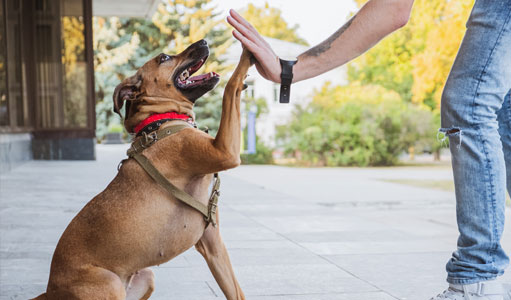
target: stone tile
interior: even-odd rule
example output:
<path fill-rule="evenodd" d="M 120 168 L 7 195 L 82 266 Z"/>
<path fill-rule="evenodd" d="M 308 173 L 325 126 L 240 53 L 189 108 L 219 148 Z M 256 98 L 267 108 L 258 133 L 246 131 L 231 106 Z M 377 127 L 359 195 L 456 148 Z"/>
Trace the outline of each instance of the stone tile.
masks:
<path fill-rule="evenodd" d="M 325 293 L 344 293 L 353 291 L 364 292 L 376 292 L 376 288 L 357 278 L 333 265 L 327 264 L 311 264 L 307 265 L 261 265 L 239 266 L 234 268 L 241 286 L 248 298 L 255 296 L 288 295 L 314 294 Z"/>
<path fill-rule="evenodd" d="M 230 242 L 227 246 L 232 263 L 237 266 L 252 265 L 275 265 L 324 264 L 328 263 L 324 259 L 297 245 L 286 240 L 283 241 L 261 241 L 239 242 Z"/>
<path fill-rule="evenodd" d="M 445 265 L 451 254 L 450 252 L 423 252 L 421 253 L 401 253 L 381 254 L 347 255 L 324 256 L 330 261 L 359 278 L 362 278 L 380 289 L 385 291 L 399 299 L 405 300 L 428 299 L 442 292 L 447 286 L 445 269 Z M 396 248 L 396 253 L 400 250 Z"/>
<path fill-rule="evenodd" d="M 403 253 L 419 253 L 424 252 L 447 251 L 454 249 L 455 245 L 452 241 L 439 239 L 408 239 L 410 240 L 374 242 L 367 241 L 355 242 L 332 242 L 310 243 L 298 243 L 305 248 L 319 255 L 352 254 L 369 254 L 392 253 L 400 252 Z"/>
<path fill-rule="evenodd" d="M 217 296 L 213 290 L 211 289 L 206 281 L 194 280 L 171 280 L 166 274 L 170 269 L 152 268 L 155 275 L 155 290 L 150 299 L 201 299 L 216 298 Z M 176 268 L 171 270 L 175 272 Z"/>
<path fill-rule="evenodd" d="M 19 283 L 15 284 L 6 284 L 2 283 L 0 291 L 0 300 L 24 300 L 31 299 L 38 296 L 46 291 L 46 283 L 42 284 L 35 284 L 27 283 L 29 284 L 20 285 Z"/>
<path fill-rule="evenodd" d="M 354 293 L 334 294 L 316 294 L 294 295 L 286 295 L 264 296 L 257 296 L 251 297 L 252 299 L 265 300 L 393 300 L 397 299 L 385 293 L 381 292 L 376 292 L 358 293 L 352 292 Z"/>
<path fill-rule="evenodd" d="M 328 232 L 340 230 L 377 230 L 386 229 L 384 224 L 367 220 L 355 215 L 345 215 L 341 214 L 335 215 L 310 215 L 299 216 L 280 216 L 270 217 L 262 216 L 253 218 L 273 231 L 284 234 L 301 232 L 299 233 L 319 233 L 327 231 Z"/>
<path fill-rule="evenodd" d="M 383 242 L 391 240 L 402 240 L 411 239 L 413 235 L 397 230 L 390 229 L 388 230 L 358 230 L 345 230 L 314 232 L 302 232 L 284 233 L 285 237 L 297 243 L 311 243 L 334 242 Z"/>
<path fill-rule="evenodd" d="M 232 241 L 276 241 L 284 239 L 284 238 L 275 232 L 260 225 L 248 227 L 242 227 L 236 226 L 230 227 L 226 223 L 222 222 L 220 230 L 223 239 L 228 247 Z"/>

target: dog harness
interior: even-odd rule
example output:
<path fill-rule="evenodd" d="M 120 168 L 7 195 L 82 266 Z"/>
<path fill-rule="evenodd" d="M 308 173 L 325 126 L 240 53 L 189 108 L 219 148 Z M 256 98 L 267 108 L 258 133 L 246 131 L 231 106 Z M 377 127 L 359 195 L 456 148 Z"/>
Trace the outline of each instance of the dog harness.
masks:
<path fill-rule="evenodd" d="M 177 199 L 198 211 L 203 215 L 206 222 L 206 227 L 210 223 L 214 226 L 216 226 L 216 214 L 218 199 L 220 192 L 220 180 L 218 173 L 214 173 L 213 185 L 211 194 L 209 200 L 208 205 L 205 205 L 183 190 L 180 189 L 171 183 L 151 162 L 142 152 L 156 142 L 162 139 L 178 132 L 186 128 L 194 128 L 194 126 L 184 120 L 183 124 L 170 126 L 150 133 L 142 132 L 142 135 L 134 140 L 130 148 L 127 152 L 128 157 L 135 159 L 140 165 L 160 186 Z"/>

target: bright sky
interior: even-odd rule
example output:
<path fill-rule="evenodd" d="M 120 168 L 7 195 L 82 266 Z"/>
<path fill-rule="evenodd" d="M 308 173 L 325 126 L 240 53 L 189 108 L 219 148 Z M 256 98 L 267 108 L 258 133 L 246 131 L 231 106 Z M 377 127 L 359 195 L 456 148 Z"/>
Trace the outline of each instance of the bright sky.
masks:
<path fill-rule="evenodd" d="M 217 6 L 219 11 L 224 11 L 223 16 L 225 18 L 230 8 L 237 10 L 246 6 L 251 3 L 259 7 L 264 6 L 267 1 L 271 7 L 279 8 L 282 12 L 282 16 L 291 26 L 299 24 L 298 35 L 305 39 L 311 46 L 315 45 L 324 40 L 332 34 L 346 22 L 348 17 L 351 13 L 356 11 L 356 4 L 351 0 L 261 0 L 217 0 L 212 3 Z"/>

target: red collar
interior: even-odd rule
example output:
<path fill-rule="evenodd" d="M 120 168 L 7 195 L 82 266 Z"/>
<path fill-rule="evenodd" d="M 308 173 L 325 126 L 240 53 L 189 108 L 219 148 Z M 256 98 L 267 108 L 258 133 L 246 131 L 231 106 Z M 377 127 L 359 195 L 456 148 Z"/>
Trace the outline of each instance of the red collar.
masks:
<path fill-rule="evenodd" d="M 185 114 L 180 114 L 176 112 L 166 112 L 168 113 L 154 114 L 153 114 L 148 117 L 135 126 L 134 129 L 135 134 L 137 134 L 148 125 L 154 122 L 165 119 L 178 119 L 193 122 L 191 117 Z"/>

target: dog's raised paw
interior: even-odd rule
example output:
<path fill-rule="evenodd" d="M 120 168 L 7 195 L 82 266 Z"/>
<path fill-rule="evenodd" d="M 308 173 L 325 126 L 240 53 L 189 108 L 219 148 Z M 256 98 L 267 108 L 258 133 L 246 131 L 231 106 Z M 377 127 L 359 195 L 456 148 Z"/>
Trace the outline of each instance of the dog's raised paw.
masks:
<path fill-rule="evenodd" d="M 252 53 L 250 53 L 250 59 L 249 57 L 250 61 L 250 65 L 254 65 L 255 64 L 257 60 L 256 59 Z"/>

